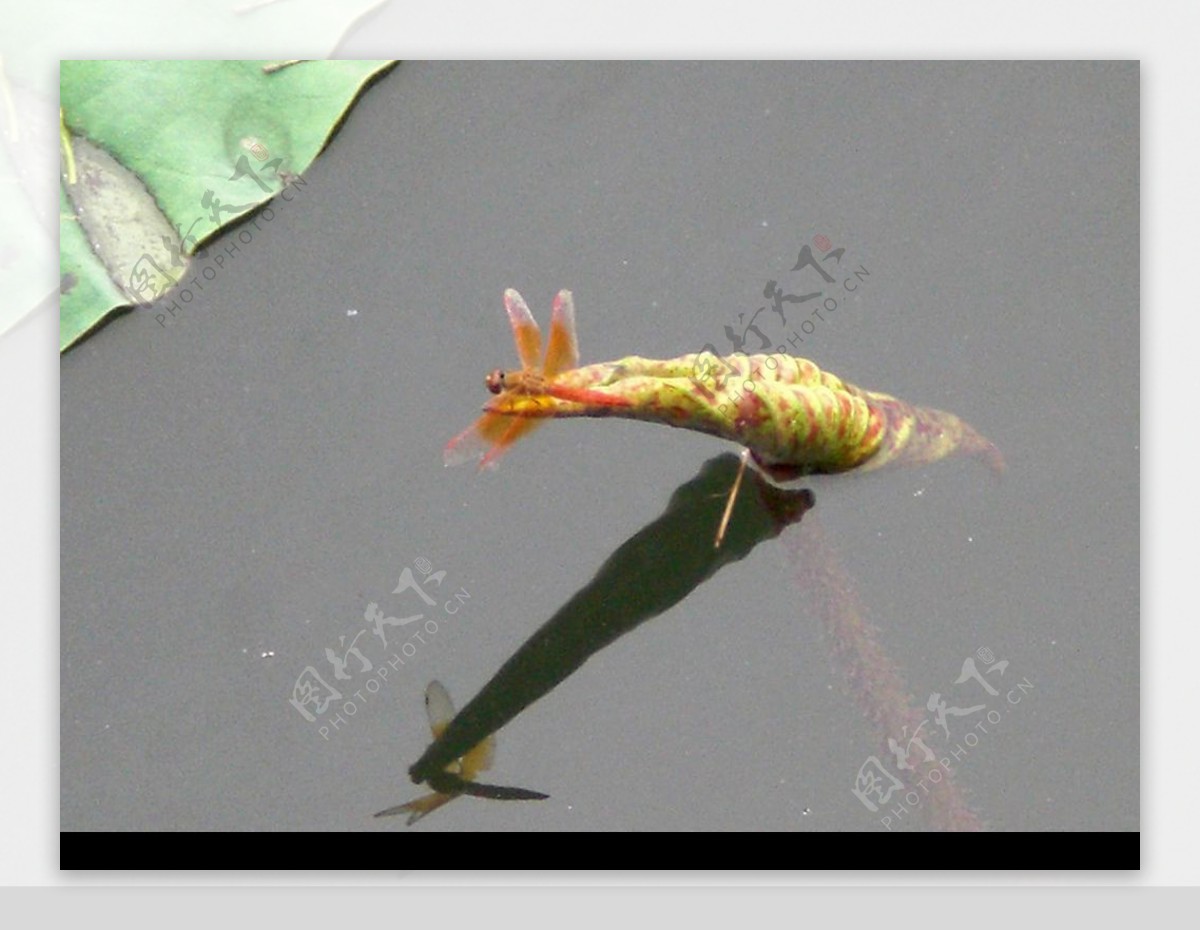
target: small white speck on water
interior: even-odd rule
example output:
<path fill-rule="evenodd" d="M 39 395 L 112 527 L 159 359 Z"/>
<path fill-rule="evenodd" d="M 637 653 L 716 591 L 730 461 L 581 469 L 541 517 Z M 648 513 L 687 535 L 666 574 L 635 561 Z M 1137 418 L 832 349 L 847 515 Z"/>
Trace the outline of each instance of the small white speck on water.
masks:
<path fill-rule="evenodd" d="M 925 492 L 925 488 L 922 488 L 914 492 L 913 496 L 918 497 L 922 496 Z"/>
<path fill-rule="evenodd" d="M 351 308 L 346 310 L 346 317 L 354 317 L 358 315 L 357 309 Z"/>
<path fill-rule="evenodd" d="M 762 220 L 760 225 L 764 228 L 768 228 L 770 223 L 766 220 Z"/>
<path fill-rule="evenodd" d="M 275 657 L 276 653 L 272 650 L 262 651 L 260 658 L 266 659 Z"/>
<path fill-rule="evenodd" d="M 972 536 L 968 536 L 967 540 L 969 544 L 970 543 L 973 543 L 973 538 Z"/>
<path fill-rule="evenodd" d="M 652 301 L 651 304 L 651 309 L 655 309 L 659 306 L 658 301 Z"/>

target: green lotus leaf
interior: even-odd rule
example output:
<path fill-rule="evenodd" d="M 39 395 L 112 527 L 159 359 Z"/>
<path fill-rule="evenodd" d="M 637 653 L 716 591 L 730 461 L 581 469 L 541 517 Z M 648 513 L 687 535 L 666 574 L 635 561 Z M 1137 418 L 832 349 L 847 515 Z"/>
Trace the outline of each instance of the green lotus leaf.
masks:
<path fill-rule="evenodd" d="M 223 61 L 164 62 L 64 61 L 61 66 L 63 189 L 60 223 L 61 253 L 60 349 L 65 350 L 123 308 L 148 304 L 171 293 L 186 276 L 189 259 L 205 241 L 266 202 L 309 168 L 366 84 L 393 64 L 389 62 L 305 61 L 301 62 Z"/>

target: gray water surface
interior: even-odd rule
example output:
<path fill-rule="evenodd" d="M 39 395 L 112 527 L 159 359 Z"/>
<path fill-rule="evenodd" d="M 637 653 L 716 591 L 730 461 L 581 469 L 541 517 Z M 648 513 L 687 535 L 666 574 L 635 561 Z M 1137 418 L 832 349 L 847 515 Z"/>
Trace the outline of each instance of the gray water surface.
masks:
<path fill-rule="evenodd" d="M 867 476 L 812 479 L 816 514 L 920 707 L 933 692 L 964 709 L 984 693 L 956 683 L 965 660 L 991 649 L 999 724 L 959 717 L 957 780 L 988 827 L 999 830 L 1138 829 L 1138 92 L 1137 63 L 433 63 L 405 63 L 368 91 L 290 202 L 209 247 L 229 260 L 165 326 L 143 309 L 111 324 L 62 358 L 62 530 L 61 823 L 63 830 L 398 830 L 403 822 L 370 815 L 422 793 L 405 774 L 430 742 L 421 696 L 436 677 L 461 705 L 627 541 L 664 511 L 673 492 L 730 445 L 700 434 L 608 419 L 553 422 L 512 450 L 495 472 L 442 468 L 441 447 L 479 414 L 485 372 L 517 363 L 500 296 L 516 286 L 545 326 L 556 290 L 574 290 L 583 363 L 636 355 L 670 358 L 711 344 L 724 352 L 753 315 L 763 334 L 856 384 L 959 413 L 998 445 L 1009 465 L 1003 480 L 965 458 Z M 457 799 L 413 830 L 883 830 L 851 788 L 878 742 L 858 711 L 782 540 L 763 542 L 664 613 L 620 638 L 500 731 L 491 782 L 549 792 L 539 803 Z M 290 700 L 309 667 L 343 696 L 311 721 Z M 831 286 L 810 268 L 793 271 L 803 248 L 840 252 Z M 763 294 L 769 280 L 807 302 L 785 305 L 786 327 Z M 364 615 L 373 604 L 396 625 L 386 649 Z M 407 568 L 435 603 L 397 587 Z M 341 674 L 327 657 L 355 646 Z M 1003 698 L 1022 679 L 1020 704 Z M 831 295 L 835 311 L 811 315 Z"/>

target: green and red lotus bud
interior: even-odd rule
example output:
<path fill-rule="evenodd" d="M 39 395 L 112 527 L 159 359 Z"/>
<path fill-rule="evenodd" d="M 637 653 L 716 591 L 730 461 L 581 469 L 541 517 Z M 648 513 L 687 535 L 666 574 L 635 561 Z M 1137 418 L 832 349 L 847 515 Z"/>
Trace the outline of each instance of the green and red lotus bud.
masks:
<path fill-rule="evenodd" d="M 720 358 L 704 352 L 662 361 L 632 356 L 612 362 L 586 366 L 559 373 L 542 393 L 502 392 L 484 408 L 491 413 L 534 418 L 587 417 L 621 417 L 699 431 L 729 440 L 750 449 L 758 465 L 774 478 L 784 480 L 808 474 L 874 469 L 892 464 L 926 464 L 956 453 L 974 455 L 1000 471 L 1004 463 L 996 447 L 954 414 L 914 406 L 892 396 L 855 387 L 804 359 L 786 355 L 737 355 Z"/>

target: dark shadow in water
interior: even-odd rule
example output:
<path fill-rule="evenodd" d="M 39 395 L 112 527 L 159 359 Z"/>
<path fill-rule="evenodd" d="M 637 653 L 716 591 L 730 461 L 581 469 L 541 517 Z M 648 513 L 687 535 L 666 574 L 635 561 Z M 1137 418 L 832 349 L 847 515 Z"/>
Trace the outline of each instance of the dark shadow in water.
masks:
<path fill-rule="evenodd" d="M 465 785 L 443 770 L 575 672 L 588 658 L 634 628 L 674 606 L 725 565 L 743 559 L 759 543 L 776 537 L 814 505 L 811 490 L 784 490 L 763 481 L 752 469 L 746 476 L 721 548 L 714 548 L 715 535 L 740 463 L 737 455 L 726 454 L 707 461 L 697 476 L 675 490 L 663 514 L 619 547 L 596 575 L 514 653 L 475 697 L 452 720 L 441 735 L 409 770 L 414 782 L 465 792 Z"/>

